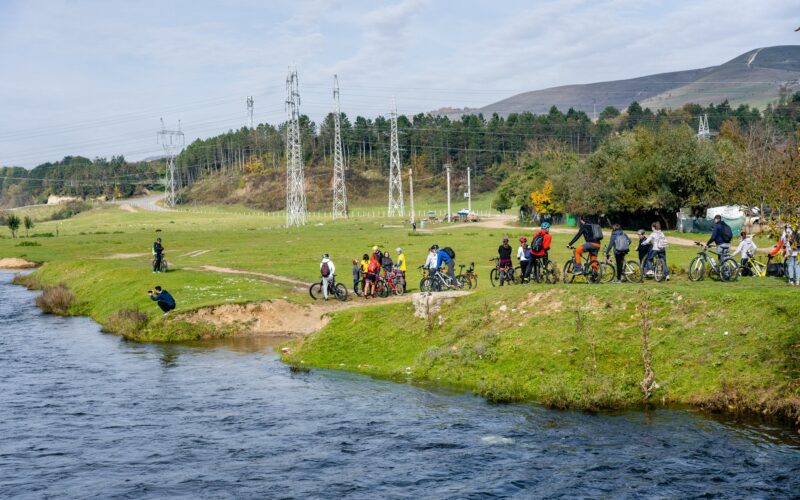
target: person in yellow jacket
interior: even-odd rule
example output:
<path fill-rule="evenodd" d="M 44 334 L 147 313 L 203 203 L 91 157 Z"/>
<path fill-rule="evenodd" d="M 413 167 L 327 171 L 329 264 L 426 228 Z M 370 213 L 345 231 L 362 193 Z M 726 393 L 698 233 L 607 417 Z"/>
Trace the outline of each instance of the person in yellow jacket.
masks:
<path fill-rule="evenodd" d="M 406 258 L 401 247 L 396 248 L 397 256 L 395 263 L 395 270 L 402 276 L 403 282 L 403 291 L 406 292 L 406 275 L 407 265 Z"/>

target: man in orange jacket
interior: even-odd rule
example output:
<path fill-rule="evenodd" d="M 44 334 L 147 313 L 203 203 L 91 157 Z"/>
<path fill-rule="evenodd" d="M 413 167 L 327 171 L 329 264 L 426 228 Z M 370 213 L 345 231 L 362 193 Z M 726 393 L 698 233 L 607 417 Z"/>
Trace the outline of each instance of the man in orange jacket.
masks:
<path fill-rule="evenodd" d="M 552 236 L 549 232 L 550 222 L 546 221 L 541 224 L 541 228 L 533 237 L 530 248 L 532 259 L 533 279 L 538 282 L 540 274 L 544 269 L 544 265 L 549 260 L 549 251 L 552 241 Z"/>

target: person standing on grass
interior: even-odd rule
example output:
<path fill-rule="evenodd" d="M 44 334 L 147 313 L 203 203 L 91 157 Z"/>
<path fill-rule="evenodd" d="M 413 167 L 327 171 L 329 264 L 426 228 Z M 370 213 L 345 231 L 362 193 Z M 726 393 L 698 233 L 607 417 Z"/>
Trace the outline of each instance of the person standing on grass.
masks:
<path fill-rule="evenodd" d="M 608 260 L 612 249 L 614 252 L 616 271 L 616 275 L 614 283 L 621 283 L 625 264 L 625 259 L 629 251 L 631 241 L 629 237 L 625 234 L 620 225 L 616 223 L 612 225 L 612 231 L 609 242 L 605 250 L 606 258 Z"/>
<path fill-rule="evenodd" d="M 373 253 L 368 263 L 367 272 L 365 280 L 366 281 L 364 298 L 374 298 L 376 284 L 381 268 L 381 254 L 379 250 L 373 251 Z"/>
<path fill-rule="evenodd" d="M 424 265 L 423 268 L 430 271 L 436 268 L 437 254 L 436 250 L 433 246 L 429 248 L 429 252 Z"/>
<path fill-rule="evenodd" d="M 406 258 L 403 252 L 402 248 L 398 247 L 396 250 L 397 256 L 395 264 L 395 269 L 402 278 L 403 288 L 404 293 L 406 290 L 406 273 L 407 267 Z"/>
<path fill-rule="evenodd" d="M 326 253 L 322 255 L 322 259 L 320 263 L 321 282 L 324 300 L 328 301 L 328 293 L 329 285 L 333 282 L 335 274 L 335 265 L 329 257 L 329 254 Z"/>
<path fill-rule="evenodd" d="M 798 254 L 800 251 L 800 231 L 797 229 L 791 232 L 787 230 L 788 235 L 786 249 L 785 247 L 786 257 L 785 265 L 787 270 L 788 284 L 797 286 L 800 285 L 800 262 L 798 262 Z"/>
<path fill-rule="evenodd" d="M 656 221 L 651 226 L 652 232 L 646 239 L 644 242 L 645 245 L 650 245 L 650 249 L 644 261 L 644 267 L 646 270 L 646 276 L 654 276 L 653 263 L 653 259 L 657 256 L 662 257 L 665 265 L 666 280 L 669 281 L 670 277 L 666 257 L 666 249 L 668 245 L 666 237 L 661 230 L 660 223 Z"/>
<path fill-rule="evenodd" d="M 148 290 L 148 294 L 152 301 L 156 301 L 158 305 L 164 313 L 164 315 L 168 315 L 168 313 L 176 308 L 176 301 L 168 291 L 162 289 L 161 286 L 157 286 L 152 290 Z"/>
<path fill-rule="evenodd" d="M 751 276 L 752 274 L 750 260 L 754 257 L 757 250 L 757 247 L 753 241 L 752 235 L 748 235 L 745 231 L 740 232 L 741 241 L 732 255 L 731 253 L 731 258 L 735 258 L 737 255 L 741 255 L 741 260 L 740 264 L 743 271 L 743 275 Z"/>
<path fill-rule="evenodd" d="M 352 269 L 353 287 L 354 293 L 358 296 L 362 295 L 359 290 L 359 283 L 361 280 L 361 267 L 356 259 L 352 259 Z"/>
<path fill-rule="evenodd" d="M 509 239 L 507 237 L 503 237 L 501 245 L 498 248 L 498 266 L 500 271 L 500 287 L 504 286 L 504 282 L 508 269 L 512 267 L 512 262 L 511 258 L 512 252 L 512 248 L 509 243 Z"/>
<path fill-rule="evenodd" d="M 518 248 L 516 256 L 519 262 L 521 271 L 521 283 L 526 283 L 530 273 L 531 255 L 530 250 L 527 244 L 527 238 L 523 236 L 519 238 L 520 245 Z"/>
<path fill-rule="evenodd" d="M 360 265 L 362 289 L 362 295 L 366 297 L 366 290 L 368 282 L 367 278 L 370 259 L 369 254 L 363 254 L 362 261 L 361 259 Z"/>
<path fill-rule="evenodd" d="M 551 224 L 549 221 L 543 221 L 540 229 L 533 237 L 530 248 L 531 252 L 531 266 L 534 280 L 538 282 L 540 274 L 544 271 L 544 267 L 549 258 L 549 249 L 551 248 L 552 236 L 549 232 Z"/>
<path fill-rule="evenodd" d="M 394 264 L 390 256 L 389 251 L 385 251 L 381 258 L 381 266 L 383 271 L 386 276 L 393 270 Z"/>
<path fill-rule="evenodd" d="M 646 258 L 648 254 L 652 247 L 652 244 L 647 243 L 646 232 L 644 229 L 640 229 L 637 231 L 638 241 L 637 249 L 639 260 L 640 265 L 643 265 Z"/>
<path fill-rule="evenodd" d="M 732 230 L 728 224 L 723 221 L 721 215 L 717 214 L 714 218 L 714 222 L 711 235 L 705 246 L 707 247 L 713 243 L 716 245 L 718 253 L 720 257 L 720 261 L 724 260 L 724 255 L 730 251 L 730 243 L 732 240 Z"/>
<path fill-rule="evenodd" d="M 153 269 L 153 273 L 160 273 L 160 269 L 163 257 L 163 253 L 164 249 L 162 245 L 161 238 L 157 238 L 153 245 L 152 251 L 154 258 Z"/>

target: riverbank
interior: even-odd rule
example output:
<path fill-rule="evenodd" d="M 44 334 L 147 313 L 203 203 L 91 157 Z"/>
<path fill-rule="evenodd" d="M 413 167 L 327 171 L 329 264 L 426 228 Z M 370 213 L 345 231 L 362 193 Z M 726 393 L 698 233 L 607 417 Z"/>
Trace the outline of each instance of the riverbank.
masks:
<path fill-rule="evenodd" d="M 468 389 L 495 402 L 531 401 L 553 408 L 595 410 L 644 406 L 691 405 L 714 411 L 776 416 L 800 426 L 800 330 L 792 326 L 799 313 L 796 290 L 767 288 L 753 281 L 724 288 L 716 283 L 630 286 L 508 287 L 485 294 L 475 294 L 443 306 L 429 318 L 415 317 L 412 305 L 404 304 L 340 312 L 318 333 L 287 343 L 283 358 L 286 363 L 351 371 L 401 381 L 430 382 Z M 653 376 L 645 376 L 645 357 Z"/>

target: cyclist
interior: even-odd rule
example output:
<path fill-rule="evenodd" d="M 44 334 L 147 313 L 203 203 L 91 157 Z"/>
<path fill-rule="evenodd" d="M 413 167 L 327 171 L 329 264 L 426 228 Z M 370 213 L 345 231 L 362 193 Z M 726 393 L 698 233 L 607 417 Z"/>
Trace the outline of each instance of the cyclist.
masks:
<path fill-rule="evenodd" d="M 545 263 L 549 260 L 549 251 L 552 241 L 552 235 L 548 232 L 551 225 L 549 221 L 545 221 L 541 225 L 540 231 L 536 233 L 531 241 L 531 266 L 533 271 L 534 279 L 538 279 L 539 274 L 544 268 Z"/>
<path fill-rule="evenodd" d="M 369 260 L 367 266 L 365 277 L 365 288 L 364 297 L 367 298 L 374 297 L 375 287 L 381 268 L 381 262 L 380 264 L 381 254 L 379 250 L 375 250 Z"/>
<path fill-rule="evenodd" d="M 740 234 L 741 240 L 735 251 L 731 255 L 731 259 L 741 254 L 741 261 L 740 263 L 743 271 L 743 275 L 752 275 L 752 272 L 750 264 L 750 259 L 753 258 L 757 250 L 757 247 L 753 241 L 752 235 L 747 235 L 746 231 L 742 231 Z"/>
<path fill-rule="evenodd" d="M 499 259 L 498 264 L 500 271 L 500 286 L 504 286 L 504 279 L 508 270 L 511 266 L 512 262 L 511 257 L 512 249 L 509 243 L 509 238 L 504 237 L 501 244 L 498 248 L 498 255 Z"/>
<path fill-rule="evenodd" d="M 638 260 L 640 264 L 643 264 L 652 246 L 650 243 L 646 244 L 646 232 L 644 229 L 640 229 L 637 231 L 638 241 L 637 249 L 638 255 Z"/>
<path fill-rule="evenodd" d="M 670 277 L 668 267 L 666 264 L 666 250 L 668 243 L 666 237 L 661 230 L 660 222 L 652 222 L 651 228 L 652 232 L 644 241 L 644 245 L 652 245 L 645 259 L 644 264 L 647 276 L 654 276 L 653 265 L 653 260 L 656 255 L 662 257 L 665 265 L 666 280 L 669 281 Z"/>
<path fill-rule="evenodd" d="M 568 244 L 568 248 L 572 248 L 572 245 L 582 236 L 586 242 L 575 250 L 575 263 L 574 274 L 583 274 L 582 259 L 583 252 L 589 253 L 592 267 L 596 269 L 598 265 L 597 262 L 597 253 L 601 247 L 602 233 L 598 230 L 600 225 L 592 224 L 585 216 L 580 216 L 580 227 L 577 233 Z"/>
<path fill-rule="evenodd" d="M 435 269 L 436 265 L 437 257 L 437 251 L 435 246 L 431 246 L 424 265 L 423 268 L 428 270 L 429 272 L 434 269 Z"/>
<path fill-rule="evenodd" d="M 321 282 L 324 300 L 328 301 L 328 289 L 331 283 L 333 282 L 335 273 L 335 265 L 329 257 L 329 254 L 326 253 L 322 255 L 322 259 L 320 265 Z"/>
<path fill-rule="evenodd" d="M 398 247 L 396 250 L 397 256 L 395 264 L 395 270 L 398 274 L 403 280 L 403 287 L 404 293 L 406 290 L 406 280 L 405 278 L 407 267 L 406 259 L 404 254 L 402 248 Z"/>
<path fill-rule="evenodd" d="M 521 282 L 525 283 L 529 277 L 531 260 L 531 253 L 527 243 L 527 238 L 523 236 L 519 238 L 520 245 L 517 251 L 516 257 L 519 261 L 521 273 Z"/>
<path fill-rule="evenodd" d="M 437 253 L 436 269 L 441 269 L 442 264 L 448 265 L 447 274 L 453 284 L 457 286 L 454 272 L 455 264 L 454 259 L 450 257 L 450 256 L 444 248 L 440 249 L 438 245 L 433 245 L 433 247 Z"/>
<path fill-rule="evenodd" d="M 800 230 L 796 229 L 793 231 L 787 228 L 787 241 L 785 249 L 786 257 L 785 263 L 787 270 L 788 281 L 790 285 L 800 286 L 800 264 L 798 261 L 798 254 L 800 251 Z"/>
<path fill-rule="evenodd" d="M 621 228 L 620 224 L 616 223 L 612 225 L 612 231 L 609 242 L 605 250 L 606 258 L 608 260 L 613 249 L 614 253 L 616 270 L 616 276 L 613 283 L 621 283 L 625 264 L 625 260 L 630 248 L 630 239 Z"/>
<path fill-rule="evenodd" d="M 383 271 L 386 277 L 392 271 L 394 264 L 390 256 L 389 251 L 385 251 L 381 258 L 381 267 Z"/>
<path fill-rule="evenodd" d="M 153 245 L 152 252 L 154 257 L 153 266 L 153 273 L 160 273 L 160 268 L 162 263 L 164 247 L 162 245 L 161 238 L 157 238 Z"/>
<path fill-rule="evenodd" d="M 359 290 L 359 284 L 361 280 L 361 267 L 359 263 L 356 259 L 352 259 L 352 268 L 353 288 L 354 292 L 358 297 L 362 294 Z"/>
<path fill-rule="evenodd" d="M 724 255 L 730 251 L 730 243 L 732 239 L 732 229 L 722 219 L 721 215 L 717 214 L 714 218 L 714 223 L 712 227 L 712 231 L 711 236 L 705 246 L 708 248 L 711 243 L 715 244 L 718 250 L 717 252 L 721 262 L 724 258 Z"/>

